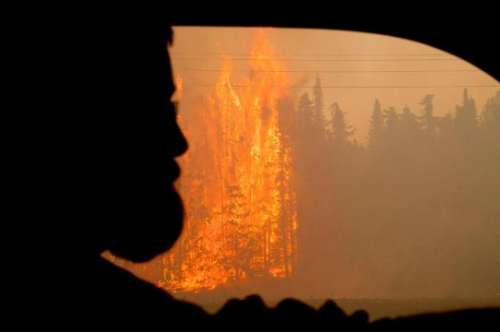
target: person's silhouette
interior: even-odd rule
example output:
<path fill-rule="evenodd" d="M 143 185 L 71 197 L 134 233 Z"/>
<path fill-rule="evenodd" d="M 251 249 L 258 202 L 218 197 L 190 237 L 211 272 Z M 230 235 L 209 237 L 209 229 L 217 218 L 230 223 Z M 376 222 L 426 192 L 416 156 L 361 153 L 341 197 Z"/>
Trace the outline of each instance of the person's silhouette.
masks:
<path fill-rule="evenodd" d="M 87 91 L 84 97 L 75 101 L 72 95 L 73 105 L 79 122 L 66 123 L 80 138 L 68 148 L 77 151 L 78 174 L 70 174 L 72 192 L 61 204 L 61 212 L 72 216 L 77 226 L 73 231 L 82 233 L 84 258 L 76 263 L 85 267 L 84 271 L 92 271 L 91 280 L 82 280 L 91 287 L 76 286 L 82 289 L 91 289 L 91 293 L 83 295 L 90 301 L 82 301 L 74 293 L 70 295 L 80 302 L 80 307 L 66 309 L 77 311 L 81 324 L 87 317 L 91 324 L 107 322 L 115 328 L 132 323 L 154 324 L 169 328 L 181 323 L 185 328 L 191 324 L 217 325 L 223 328 L 242 329 L 275 322 L 279 326 L 296 327 L 299 322 L 306 322 L 311 326 L 326 323 L 356 330 L 368 327 L 368 315 L 360 310 L 349 317 L 331 301 L 317 310 L 297 300 L 286 299 L 274 308 L 267 308 L 261 298 L 255 296 L 230 301 L 215 315 L 209 315 L 199 306 L 174 299 L 166 292 L 109 262 L 101 256 L 107 251 L 116 256 L 134 262 L 146 262 L 170 249 L 181 234 L 183 218 L 182 200 L 174 187 L 174 181 L 180 176 L 180 170 L 174 159 L 187 151 L 187 143 L 177 123 L 175 106 L 171 99 L 175 91 L 167 45 L 172 39 L 172 29 L 155 25 L 126 24 L 122 27 L 97 32 L 98 37 L 80 50 L 88 61 L 79 65 Z M 416 324 L 408 320 L 386 320 L 372 326 L 383 331 Z M 497 312 L 484 312 L 459 315 L 475 323 L 479 314 L 492 321 Z"/>
<path fill-rule="evenodd" d="M 187 151 L 187 143 L 177 123 L 175 106 L 171 99 L 175 89 L 167 46 L 172 39 L 172 29 L 150 28 L 143 27 L 127 34 L 121 31 L 126 37 L 109 39 L 104 43 L 123 43 L 120 47 L 105 44 L 99 60 L 99 76 L 90 88 L 94 93 L 91 98 L 95 104 L 86 110 L 94 120 L 85 144 L 91 148 L 92 160 L 97 162 L 87 166 L 87 181 L 81 199 L 87 202 L 84 219 L 91 234 L 87 246 L 87 257 L 93 266 L 92 301 L 89 309 L 100 319 L 127 321 L 144 319 L 148 322 L 183 322 L 202 321 L 209 316 L 198 306 L 173 299 L 169 294 L 106 260 L 102 255 L 106 250 L 116 256 L 132 262 L 145 262 L 170 249 L 182 232 L 183 208 L 181 199 L 174 186 L 174 181 L 180 176 L 180 170 L 174 159 Z"/>

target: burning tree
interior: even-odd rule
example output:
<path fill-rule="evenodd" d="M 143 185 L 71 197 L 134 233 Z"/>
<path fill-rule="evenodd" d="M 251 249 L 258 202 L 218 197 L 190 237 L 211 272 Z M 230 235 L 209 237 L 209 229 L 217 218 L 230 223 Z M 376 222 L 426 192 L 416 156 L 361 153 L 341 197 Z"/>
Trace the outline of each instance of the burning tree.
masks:
<path fill-rule="evenodd" d="M 290 104 L 289 82 L 283 71 L 283 64 L 277 61 L 275 54 L 264 34 L 259 33 L 250 55 L 250 75 L 237 84 L 232 83 L 231 58 L 226 58 L 216 83 L 209 95 L 202 98 L 194 108 L 185 110 L 180 122 L 190 143 L 190 150 L 181 161 L 183 172 L 179 188 L 186 207 L 186 221 L 183 235 L 172 252 L 163 258 L 164 272 L 160 285 L 171 291 L 199 291 L 235 281 L 263 277 L 283 278 L 293 274 L 296 260 L 296 235 L 298 224 L 295 193 L 293 189 L 292 154 L 288 135 L 290 122 L 283 108 Z"/>

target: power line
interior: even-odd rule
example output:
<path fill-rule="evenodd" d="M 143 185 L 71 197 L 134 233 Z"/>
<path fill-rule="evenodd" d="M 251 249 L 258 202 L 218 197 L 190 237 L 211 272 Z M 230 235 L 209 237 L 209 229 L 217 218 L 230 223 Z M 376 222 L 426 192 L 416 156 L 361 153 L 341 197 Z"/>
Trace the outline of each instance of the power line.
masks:
<path fill-rule="evenodd" d="M 301 58 L 304 57 L 362 57 L 371 56 L 376 57 L 380 56 L 391 57 L 423 57 L 446 56 L 450 56 L 445 53 L 415 53 L 411 54 L 393 53 L 367 53 L 363 54 L 343 53 L 311 53 L 309 54 L 293 55 L 289 55 L 290 58 L 297 57 Z M 195 55 L 189 55 L 189 52 L 185 52 L 173 50 L 172 53 L 174 56 L 187 57 L 197 57 L 197 58 L 205 56 L 217 56 L 244 57 L 248 57 L 248 53 L 235 53 L 229 52 L 225 53 L 219 52 L 210 52 L 198 53 Z"/>
<path fill-rule="evenodd" d="M 447 85 L 425 86 L 426 85 L 400 86 L 395 85 L 389 86 L 365 86 L 353 85 L 349 86 L 345 85 L 331 86 L 321 86 L 322 89 L 404 89 L 411 88 L 415 89 L 424 88 L 500 88 L 500 85 Z M 311 89 L 315 87 L 311 86 L 278 86 L 283 88 L 298 89 Z M 204 87 L 213 87 L 214 84 L 189 84 L 185 86 Z M 243 85 L 235 84 L 230 87 L 237 88 L 243 88 L 251 86 L 249 85 Z"/>
<path fill-rule="evenodd" d="M 258 61 L 281 60 L 285 60 L 293 62 L 351 62 L 415 62 L 438 61 L 464 61 L 464 60 L 452 58 L 437 58 L 415 59 L 396 58 L 394 59 L 310 59 L 302 58 L 304 59 L 281 58 L 263 58 L 241 57 L 234 57 L 229 59 L 232 61 Z M 195 58 L 191 58 L 173 57 L 173 59 L 180 60 L 202 60 L 206 61 L 208 59 L 205 57 Z"/>
<path fill-rule="evenodd" d="M 251 71 L 255 73 L 275 73 L 286 72 L 309 73 L 319 73 L 317 74 L 326 73 L 399 73 L 397 72 L 406 73 L 436 73 L 459 72 L 482 72 L 479 70 L 473 69 L 445 70 L 441 70 L 436 70 L 253 70 L 255 71 L 247 70 L 232 70 L 232 72 L 243 72 L 247 73 Z M 221 72 L 223 69 L 216 69 L 194 68 L 183 68 L 182 71 L 201 72 Z"/>

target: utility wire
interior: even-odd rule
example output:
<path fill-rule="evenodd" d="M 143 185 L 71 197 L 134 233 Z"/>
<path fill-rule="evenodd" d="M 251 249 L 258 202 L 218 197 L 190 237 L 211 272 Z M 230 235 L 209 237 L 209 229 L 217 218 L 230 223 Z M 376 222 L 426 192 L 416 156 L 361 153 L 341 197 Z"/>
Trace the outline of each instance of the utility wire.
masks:
<path fill-rule="evenodd" d="M 238 57 L 233 57 L 229 59 L 232 61 L 259 61 L 282 60 L 286 60 L 292 62 L 314 62 L 318 63 L 325 62 L 344 62 L 348 63 L 353 62 L 412 62 L 445 61 L 451 62 L 458 61 L 465 61 L 457 58 L 436 58 L 414 59 L 397 58 L 393 59 L 310 59 L 304 58 L 300 59 L 284 58 L 272 58 L 274 59 L 266 58 Z M 204 57 L 196 58 L 191 58 L 173 57 L 173 59 L 178 60 L 201 60 L 205 61 L 208 59 Z"/>
<path fill-rule="evenodd" d="M 233 72 L 240 72 L 269 73 L 291 72 L 302 73 L 309 73 L 309 72 L 321 74 L 322 73 L 399 73 L 397 72 L 406 73 L 443 73 L 466 72 L 481 72 L 480 70 L 474 69 L 462 69 L 442 70 L 439 69 L 435 70 L 253 70 L 230 70 Z M 201 68 L 182 68 L 181 71 L 200 72 L 221 72 L 223 69 Z"/>
<path fill-rule="evenodd" d="M 408 54 L 396 53 L 367 53 L 363 54 L 359 53 L 358 54 L 354 53 L 311 53 L 309 54 L 300 54 L 302 55 L 293 54 L 289 55 L 290 58 L 319 57 L 362 57 L 371 56 L 375 57 L 379 56 L 386 57 L 418 57 L 451 56 L 445 53 L 413 53 Z M 242 57 L 248 57 L 248 53 L 233 53 L 229 52 L 225 53 L 219 52 L 214 52 L 196 53 L 196 55 L 189 55 L 189 52 L 174 50 L 172 52 L 173 56 L 182 57 L 192 57 L 221 56 Z"/>
<path fill-rule="evenodd" d="M 323 86 L 320 87 L 323 89 L 402 89 L 415 88 L 413 89 L 422 88 L 500 88 L 500 84 L 494 85 L 443 85 L 427 86 L 423 85 L 401 86 L 395 85 L 379 86 L 375 86 L 367 85 L 365 86 L 353 85 Z M 283 86 L 275 85 L 283 88 L 300 89 L 311 89 L 315 87 L 311 86 Z M 213 87 L 214 84 L 188 84 L 185 86 L 204 87 Z M 235 84 L 230 87 L 237 88 L 243 88 L 251 86 L 249 85 L 245 85 Z"/>

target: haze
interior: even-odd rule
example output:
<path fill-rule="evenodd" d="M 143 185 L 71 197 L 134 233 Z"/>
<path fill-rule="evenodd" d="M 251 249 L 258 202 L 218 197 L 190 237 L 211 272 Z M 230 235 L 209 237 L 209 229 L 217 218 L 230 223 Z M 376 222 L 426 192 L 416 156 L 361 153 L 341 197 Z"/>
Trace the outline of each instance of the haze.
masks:
<path fill-rule="evenodd" d="M 348 309 L 366 307 L 373 316 L 388 315 L 500 303 L 500 85 L 495 79 L 457 57 L 426 45 L 402 39 L 373 34 L 327 30 L 176 27 L 171 55 L 178 88 L 176 98 L 180 103 L 180 122 L 190 143 L 190 151 L 180 160 L 184 171 L 179 186 L 187 208 L 187 229 L 173 251 L 144 265 L 116 262 L 182 298 L 199 302 L 212 311 L 230 297 L 259 293 L 270 303 L 292 295 L 317 306 L 324 298 L 332 298 Z"/>

